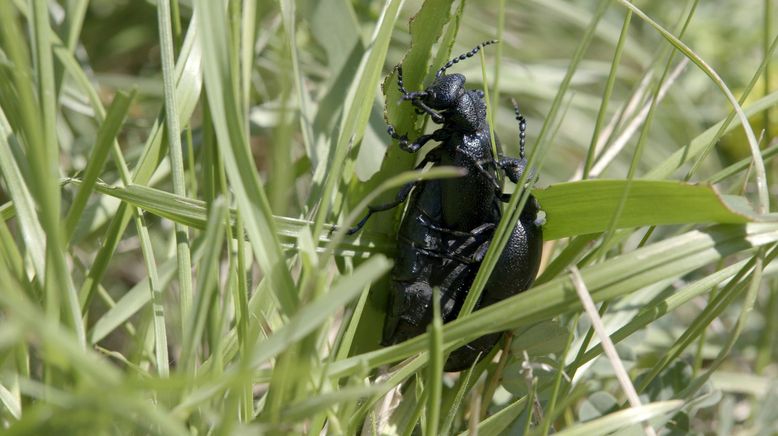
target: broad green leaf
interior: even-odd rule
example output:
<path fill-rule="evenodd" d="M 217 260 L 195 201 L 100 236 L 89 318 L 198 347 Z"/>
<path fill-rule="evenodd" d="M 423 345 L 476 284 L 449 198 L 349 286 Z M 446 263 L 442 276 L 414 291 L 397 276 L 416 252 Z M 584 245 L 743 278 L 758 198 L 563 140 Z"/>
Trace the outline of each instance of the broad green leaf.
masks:
<path fill-rule="evenodd" d="M 561 352 L 564 348 L 570 332 L 557 321 L 547 320 L 540 323 L 513 331 L 514 336 L 511 345 L 511 352 L 520 359 L 525 351 L 530 356 L 539 356 Z"/>
<path fill-rule="evenodd" d="M 631 184 L 628 197 L 616 228 L 626 228 L 653 225 L 704 223 L 745 223 L 756 219 L 753 212 L 743 206 L 744 199 L 737 197 L 722 197 L 710 185 L 656 180 L 634 180 Z M 546 222 L 543 226 L 544 239 L 550 240 L 605 231 L 617 207 L 627 182 L 623 180 L 587 180 L 557 184 L 533 192 L 546 215 Z"/>

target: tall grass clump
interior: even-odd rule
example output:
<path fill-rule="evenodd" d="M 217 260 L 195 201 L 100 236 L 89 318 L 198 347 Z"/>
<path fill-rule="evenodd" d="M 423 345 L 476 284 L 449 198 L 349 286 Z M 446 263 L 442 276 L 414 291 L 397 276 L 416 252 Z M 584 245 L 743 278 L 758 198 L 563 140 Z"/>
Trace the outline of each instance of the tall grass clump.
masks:
<path fill-rule="evenodd" d="M 778 407 L 778 280 L 778 221 L 774 213 L 776 164 L 775 13 L 771 0 L 652 2 L 622 0 L 420 1 L 94 0 L 2 0 L 0 6 L 0 424 L 4 434 L 444 434 L 775 433 Z M 389 200 L 408 181 L 461 175 L 452 167 L 413 172 L 418 157 L 402 151 L 386 133 L 386 122 L 413 137 L 434 127 L 400 99 L 394 65 L 402 64 L 406 89 L 421 90 L 446 60 L 490 38 L 501 42 L 451 69 L 466 75 L 468 86 L 485 90 L 491 123 L 507 155 L 518 155 L 518 134 L 509 99 L 516 98 L 528 120 L 529 181 L 545 215 L 545 245 L 540 274 L 530 290 L 486 308 L 472 311 L 528 195 L 511 195 L 459 318 L 445 325 L 435 316 L 426 334 L 390 347 L 379 346 L 400 210 L 375 215 L 358 236 L 344 234 L 371 204 Z M 494 353 L 459 374 L 442 373 L 444 355 L 479 336 L 507 331 Z"/>

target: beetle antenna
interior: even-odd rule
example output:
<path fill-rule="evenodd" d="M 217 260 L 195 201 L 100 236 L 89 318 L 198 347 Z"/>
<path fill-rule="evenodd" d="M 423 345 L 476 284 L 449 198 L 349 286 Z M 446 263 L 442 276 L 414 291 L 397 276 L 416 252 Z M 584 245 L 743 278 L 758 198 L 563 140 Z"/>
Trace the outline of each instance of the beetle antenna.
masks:
<path fill-rule="evenodd" d="M 496 40 L 487 40 L 478 45 L 470 51 L 462 54 L 452 59 L 446 63 L 443 67 L 439 69 L 435 76 L 438 78 L 443 75 L 446 70 L 452 66 L 460 61 L 464 60 L 473 56 L 482 48 L 489 45 L 499 42 Z"/>
<path fill-rule="evenodd" d="M 519 123 L 519 128 L 520 148 L 519 152 L 521 160 L 525 158 L 526 127 L 526 121 L 525 117 L 521 113 L 518 104 L 515 99 L 511 99 L 514 108 L 515 118 Z"/>

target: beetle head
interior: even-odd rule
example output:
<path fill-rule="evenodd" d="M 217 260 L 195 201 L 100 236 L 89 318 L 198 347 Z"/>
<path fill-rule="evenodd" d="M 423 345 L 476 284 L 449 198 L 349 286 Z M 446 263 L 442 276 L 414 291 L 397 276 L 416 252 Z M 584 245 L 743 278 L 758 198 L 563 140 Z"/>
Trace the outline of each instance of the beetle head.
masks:
<path fill-rule="evenodd" d="M 464 85 L 465 83 L 465 77 L 461 74 L 452 74 L 450 75 L 445 75 L 436 78 L 434 82 L 422 93 L 421 101 L 431 108 L 438 110 L 444 110 L 453 107 L 465 91 Z"/>

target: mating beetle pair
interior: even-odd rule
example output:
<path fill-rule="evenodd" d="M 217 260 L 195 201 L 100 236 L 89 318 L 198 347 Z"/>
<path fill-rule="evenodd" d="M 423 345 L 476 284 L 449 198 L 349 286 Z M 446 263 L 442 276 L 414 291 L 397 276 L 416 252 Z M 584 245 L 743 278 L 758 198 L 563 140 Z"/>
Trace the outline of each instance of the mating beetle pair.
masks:
<path fill-rule="evenodd" d="M 397 235 L 398 253 L 391 275 L 392 285 L 383 335 L 384 345 L 394 344 L 424 333 L 432 318 L 432 288 L 440 288 L 442 318 L 445 323 L 457 317 L 501 217 L 500 202 L 508 201 L 511 196 L 502 192 L 498 169 L 514 182 L 518 182 L 527 166 L 524 152 L 526 121 L 516 107 L 515 111 L 520 133 L 520 157 L 516 159 L 502 156 L 497 138 L 498 157 L 493 155 L 483 91 L 465 89 L 465 77 L 461 74 L 445 74 L 446 70 L 458 62 L 474 55 L 484 46 L 496 41 L 486 41 L 470 51 L 451 60 L 438 70 L 432 84 L 422 92 L 409 92 L 404 88 L 401 65 L 397 67 L 399 92 L 421 113 L 425 113 L 441 127 L 412 141 L 389 126 L 388 131 L 404 151 L 414 153 L 432 139 L 441 144 L 430 151 L 417 168 L 422 168 L 428 164 L 453 166 L 465 169 L 467 173 L 464 177 L 410 183 L 402 188 L 393 202 L 369 207 L 368 213 L 349 233 L 353 234 L 363 226 L 372 213 L 391 209 L 408 200 L 408 204 Z M 534 197 L 530 196 L 489 279 L 476 308 L 495 303 L 530 288 L 538 269 L 542 247 L 542 232 L 538 218 L 539 207 Z M 500 338 L 500 332 L 477 339 L 451 353 L 444 367 L 445 371 L 459 371 L 470 367 L 478 358 L 486 355 Z"/>

